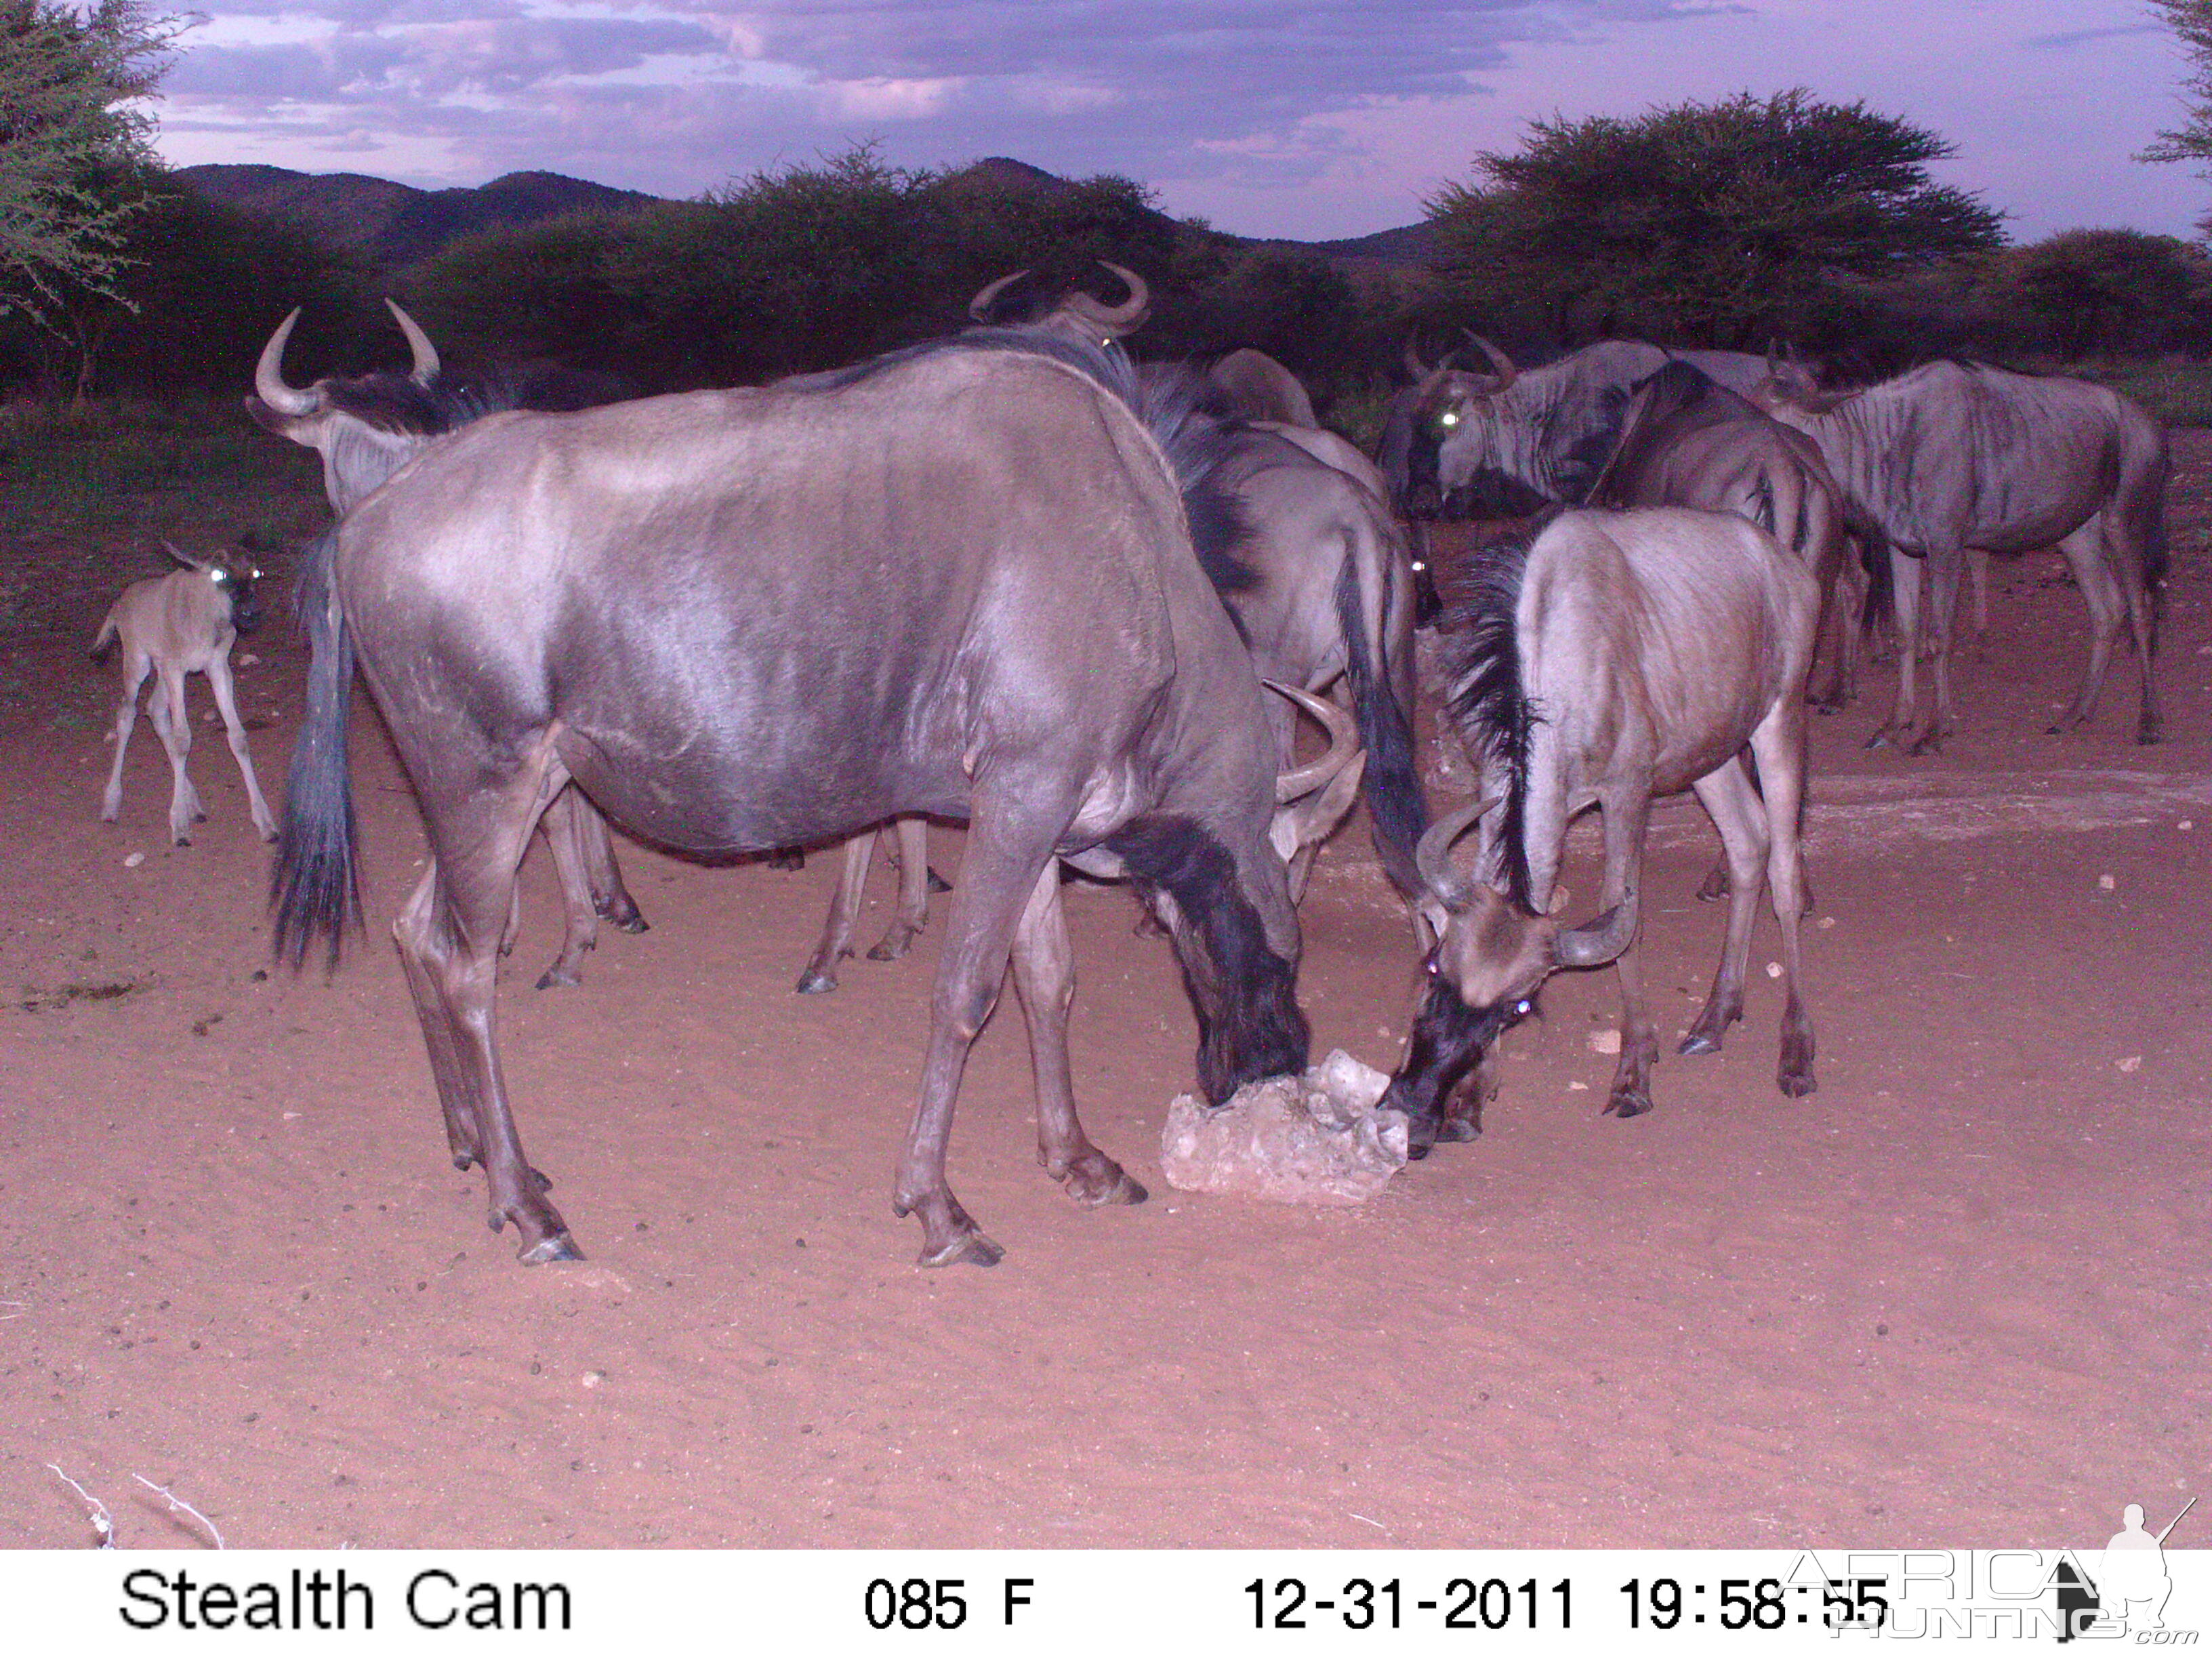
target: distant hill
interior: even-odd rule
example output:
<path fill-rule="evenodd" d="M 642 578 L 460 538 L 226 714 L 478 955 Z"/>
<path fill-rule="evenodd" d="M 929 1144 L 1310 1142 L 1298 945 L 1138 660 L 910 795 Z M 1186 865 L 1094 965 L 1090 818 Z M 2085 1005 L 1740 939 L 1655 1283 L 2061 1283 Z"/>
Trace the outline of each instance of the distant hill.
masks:
<path fill-rule="evenodd" d="M 579 211 L 631 212 L 652 204 L 653 197 L 545 172 L 516 172 L 480 186 L 427 191 L 380 179 L 350 173 L 310 174 L 265 165 L 206 164 L 179 169 L 174 176 L 211 200 L 241 210 L 301 223 L 335 246 L 360 252 L 377 266 L 398 266 L 428 257 L 461 236 L 500 225 L 521 225 Z"/>
<path fill-rule="evenodd" d="M 547 172 L 517 172 L 478 186 L 427 191 L 388 180 L 352 173 L 310 174 L 264 164 L 206 164 L 179 169 L 173 176 L 218 204 L 301 224 L 335 246 L 358 252 L 376 266 L 392 269 L 426 258 L 461 236 L 498 226 L 517 226 L 580 211 L 622 212 L 640 210 L 658 198 Z M 1269 246 L 1316 252 L 1350 269 L 1414 269 L 1433 263 L 1434 234 L 1426 225 L 1413 225 L 1360 237 L 1315 243 L 1214 233 L 1237 246 Z M 952 179 L 997 189 L 1027 188 L 1049 192 L 1073 189 L 1070 181 L 1012 157 L 987 157 L 956 172 Z"/>

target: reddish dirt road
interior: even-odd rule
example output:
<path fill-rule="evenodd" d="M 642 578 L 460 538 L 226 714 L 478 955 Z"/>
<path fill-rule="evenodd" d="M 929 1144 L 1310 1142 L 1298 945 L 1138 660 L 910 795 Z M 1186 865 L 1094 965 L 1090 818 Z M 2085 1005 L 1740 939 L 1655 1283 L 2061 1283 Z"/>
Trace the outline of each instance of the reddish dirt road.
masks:
<path fill-rule="evenodd" d="M 916 1271 L 917 1230 L 889 1212 L 889 1168 L 910 1105 L 937 934 L 901 964 L 849 963 L 835 997 L 793 995 L 834 871 L 701 870 L 624 847 L 650 934 L 605 939 L 577 990 L 532 990 L 558 928 L 543 852 L 526 866 L 526 937 L 502 978 L 506 1055 L 525 1133 L 591 1261 L 526 1271 L 484 1226 L 482 1179 L 450 1170 L 417 1031 L 383 932 L 422 853 L 412 804 L 371 719 L 356 728 L 373 936 L 337 978 L 264 976 L 265 859 L 218 732 L 201 726 L 193 775 L 214 815 L 189 849 L 164 846 L 167 766 L 142 723 L 119 827 L 95 823 L 111 684 L 71 634 L 17 635 L 6 659 L 0 978 L 0 1546 L 88 1543 L 84 1508 L 46 1463 L 106 1498 L 129 1547 L 195 1541 L 132 1474 L 172 1486 L 242 1546 L 1479 1546 L 2081 1545 L 2108 1535 L 2124 1502 L 2168 1513 L 2207 1478 L 2208 1209 L 2207 858 L 2212 838 L 2212 607 L 2203 502 L 2212 447 L 2187 434 L 2164 659 L 2171 743 L 2134 747 L 2130 665 L 2087 732 L 2042 735 L 2078 672 L 2085 611 L 2047 557 L 2002 565 L 1990 659 L 1964 675 L 1965 729 L 1933 759 L 1863 750 L 1889 682 L 1816 730 L 1810 974 L 1820 1089 L 1793 1103 L 1773 1087 L 1778 993 L 1756 973 L 1749 1018 L 1718 1059 L 1664 1060 L 1648 1118 L 1601 1120 L 1617 997 L 1609 975 L 1563 975 L 1510 1047 L 1506 1087 L 1477 1144 L 1443 1148 L 1361 1210 L 1317 1212 L 1173 1194 L 1157 1176 L 1165 1103 L 1189 1084 L 1194 1030 L 1164 945 L 1132 937 L 1125 895 L 1075 888 L 1077 1081 L 1091 1133 L 1155 1189 L 1139 1209 L 1079 1212 L 1035 1166 L 1023 1028 L 1003 1011 L 971 1063 L 953 1145 L 956 1187 L 1010 1256 L 998 1270 Z M 1410 939 L 1358 833 L 1333 846 L 1307 907 L 1303 993 L 1317 1042 L 1395 1065 L 1415 986 Z M 1717 842 L 1691 805 L 1662 811 L 1649 881 L 1650 981 L 1678 1029 L 1702 1001 L 1723 918 L 1689 896 Z M 264 772 L 279 793 L 302 663 L 273 627 L 240 678 Z M 1588 834 L 1569 884 L 1593 891 Z"/>

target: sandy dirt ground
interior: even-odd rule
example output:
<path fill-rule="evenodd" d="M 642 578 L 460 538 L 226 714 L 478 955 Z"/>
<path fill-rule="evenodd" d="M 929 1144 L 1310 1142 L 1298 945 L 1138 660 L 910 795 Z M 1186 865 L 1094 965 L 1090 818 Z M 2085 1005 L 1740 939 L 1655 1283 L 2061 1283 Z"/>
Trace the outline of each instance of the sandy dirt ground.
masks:
<path fill-rule="evenodd" d="M 701 869 L 623 847 L 650 933 L 605 938 L 577 990 L 533 990 L 559 927 L 544 854 L 525 866 L 526 933 L 501 981 L 505 1054 L 526 1138 L 590 1260 L 526 1270 L 484 1225 L 482 1178 L 450 1169 L 420 1039 L 384 929 L 422 856 L 415 807 L 372 718 L 356 715 L 371 939 L 336 979 L 266 971 L 265 853 L 198 684 L 193 775 L 213 814 L 187 849 L 166 846 L 167 763 L 142 721 L 118 826 L 95 823 L 113 681 L 82 656 L 105 593 L 67 629 L 13 636 L 0 695 L 0 1546 L 88 1544 L 85 1509 L 50 1462 L 107 1500 L 126 1547 L 187 1547 L 200 1535 L 131 1476 L 172 1486 L 241 1546 L 2077 1546 L 2105 1538 L 2126 1501 L 2167 1514 L 2209 1480 L 2208 858 L 2212 839 L 2212 444 L 2185 434 L 2163 667 L 2171 742 L 2135 746 L 2131 664 L 2087 730 L 2044 735 L 2079 672 L 2087 613 L 2048 556 L 1999 565 L 1989 655 L 1963 672 L 1964 729 L 1934 758 L 1863 750 L 1894 671 L 1815 732 L 1809 979 L 1820 1086 L 1802 1102 L 1777 1093 L 1772 919 L 1759 933 L 1749 1017 L 1718 1058 L 1663 1060 L 1647 1118 L 1601 1119 L 1618 994 L 1608 974 L 1562 975 L 1509 1046 L 1506 1085 L 1476 1144 L 1444 1147 L 1363 1208 L 1321 1212 L 1175 1194 L 1158 1178 L 1164 1107 L 1191 1083 L 1194 1025 L 1164 943 L 1133 936 L 1126 894 L 1075 887 L 1077 1085 L 1091 1133 L 1155 1189 L 1139 1208 L 1080 1212 L 1036 1167 L 1024 1032 L 1007 1007 L 978 1043 L 955 1127 L 954 1184 L 1009 1256 L 996 1270 L 917 1271 L 918 1229 L 890 1213 L 890 1166 L 912 1103 L 937 933 L 902 963 L 849 963 L 835 996 L 793 995 L 835 870 Z M 1317 1042 L 1395 1066 L 1419 976 L 1408 932 L 1357 831 L 1332 845 L 1307 904 L 1302 993 Z M 1717 842 L 1692 804 L 1660 811 L 1648 879 L 1647 946 L 1662 1030 L 1695 1015 L 1719 949 L 1723 912 L 1690 896 Z M 239 676 L 264 777 L 279 799 L 304 663 L 288 627 L 270 626 Z M 1587 830 L 1567 882 L 1594 892 Z"/>

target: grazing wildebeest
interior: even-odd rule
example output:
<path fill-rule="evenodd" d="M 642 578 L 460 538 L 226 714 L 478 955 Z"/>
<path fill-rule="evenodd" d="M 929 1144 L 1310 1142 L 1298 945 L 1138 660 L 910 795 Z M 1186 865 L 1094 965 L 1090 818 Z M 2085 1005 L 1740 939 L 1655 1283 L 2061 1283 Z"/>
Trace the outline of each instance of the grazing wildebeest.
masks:
<path fill-rule="evenodd" d="M 246 787 L 253 823 L 264 839 L 276 839 L 276 825 L 259 787 L 234 696 L 228 655 L 238 633 L 252 631 L 260 620 L 254 586 L 263 574 L 249 562 L 193 558 L 164 540 L 164 550 L 185 568 L 130 584 L 107 612 L 90 650 L 95 661 L 118 643 L 122 690 L 113 725 L 114 755 L 100 815 L 103 821 L 114 822 L 119 814 L 125 759 L 136 722 L 138 690 L 150 674 L 156 678 L 148 710 L 173 766 L 173 794 L 168 819 L 173 844 L 188 846 L 190 825 L 207 816 L 185 769 L 192 736 L 185 696 L 185 676 L 194 672 L 205 673 Z"/>
<path fill-rule="evenodd" d="M 1295 999 L 1298 926 L 1270 834 L 1278 809 L 1275 745 L 1250 658 L 1201 565 L 1176 471 L 1133 409 L 1136 382 L 1121 352 L 1037 334 L 978 332 L 899 353 L 805 384 L 666 396 L 568 416 L 501 414 L 427 452 L 346 518 L 309 562 L 306 598 L 316 659 L 278 859 L 276 949 L 297 961 L 318 934 L 335 951 L 358 906 L 343 742 L 348 657 L 356 657 L 421 804 L 432 861 L 394 927 L 459 1164 L 485 1165 L 494 1228 L 514 1222 L 526 1262 L 574 1256 L 568 1229 L 522 1152 L 496 1052 L 492 1017 L 499 925 L 531 823 L 571 781 L 626 829 L 672 850 L 713 857 L 837 836 L 907 812 L 967 820 L 968 847 L 936 979 L 919 1103 L 896 1169 L 894 1208 L 921 1219 L 925 1265 L 1000 1259 L 946 1183 L 945 1150 L 963 1063 L 1011 969 L 1031 1029 L 1041 1161 L 1082 1204 L 1138 1202 L 1144 1190 L 1085 1138 L 1075 1112 L 1066 1040 L 1073 969 L 1055 860 L 1135 883 L 1167 919 L 1200 1024 L 1199 1084 L 1209 1100 L 1305 1065 L 1310 1032 Z"/>
<path fill-rule="evenodd" d="M 1820 605 L 1813 577 L 1765 531 L 1737 516 L 1662 508 L 1560 514 L 1524 549 L 1491 549 L 1469 574 L 1454 620 L 1459 653 L 1447 684 L 1450 716 L 1483 775 L 1483 798 L 1430 829 L 1418 850 L 1439 943 L 1407 1049 L 1385 1102 L 1410 1113 L 1414 1148 L 1474 1133 L 1466 1117 L 1445 1123 L 1443 1106 L 1501 1033 L 1528 1013 L 1540 985 L 1556 969 L 1618 963 L 1625 1005 L 1620 1058 L 1606 1109 L 1629 1117 L 1650 1109 L 1650 1074 L 1658 1050 L 1636 958 L 1644 823 L 1654 798 L 1693 789 L 1723 836 L 1733 883 L 1727 940 L 1707 1005 L 1680 1046 L 1683 1053 L 1713 1052 L 1741 1013 L 1754 904 L 1764 877 L 1781 925 L 1787 994 L 1778 1081 L 1784 1093 L 1800 1097 L 1814 1089 L 1814 1033 L 1800 998 L 1801 866 L 1798 824 L 1807 720 L 1803 694 Z M 1605 854 L 1597 920 L 1565 929 L 1550 912 L 1571 817 L 1593 804 L 1603 811 Z M 1449 847 L 1480 818 L 1484 834 L 1474 881 L 1451 868 Z M 1754 789 L 1741 756 L 1748 745 L 1765 788 Z"/>
<path fill-rule="evenodd" d="M 1419 890 L 1411 853 L 1427 821 L 1413 751 L 1413 621 L 1407 554 L 1364 457 L 1340 437 L 1316 429 L 1224 418 L 1216 386 L 1179 365 L 1148 365 L 1139 372 L 1145 398 L 1172 442 L 1200 444 L 1215 457 L 1210 481 L 1235 508 L 1238 531 L 1232 554 L 1206 566 L 1249 641 L 1256 670 L 1265 679 L 1315 690 L 1344 677 L 1367 757 L 1362 781 L 1377 850 L 1391 878 L 1409 898 Z M 835 990 L 836 963 L 848 954 L 873 842 L 872 833 L 848 841 L 843 873 L 819 941 L 797 984 L 802 994 Z M 917 822 L 900 824 L 902 884 L 898 908 L 884 941 L 867 953 L 875 961 L 902 956 L 927 920 L 927 891 L 921 884 L 922 826 Z M 1030 324 L 1072 339 L 1088 340 L 1102 327 L 1099 302 L 1080 294 L 1040 314 L 1032 301 Z M 1337 821 L 1317 822 L 1291 856 L 1293 902 L 1302 898 L 1315 852 Z M 1141 321 L 1142 280 L 1117 268 L 1133 297 L 1114 313 L 1113 325 L 1131 329 Z M 1286 764 L 1295 750 L 1294 716 L 1281 704 L 1270 704 Z M 1008 277 L 994 283 L 971 303 L 971 313 L 993 315 Z M 1340 795 L 1338 817 L 1350 808 L 1349 789 Z"/>
<path fill-rule="evenodd" d="M 1321 426 L 1306 389 L 1293 373 L 1272 356 L 1252 348 L 1240 348 L 1224 356 L 1207 369 L 1207 380 L 1223 394 L 1236 414 L 1250 422 L 1267 422 L 1316 430 Z"/>
<path fill-rule="evenodd" d="M 801 994 L 822 994 L 837 989 L 836 964 L 852 953 L 852 939 L 878 835 L 890 846 L 900 880 L 895 915 L 883 939 L 866 953 L 871 960 L 887 962 L 901 959 L 927 925 L 929 895 L 950 889 L 927 865 L 927 823 L 909 817 L 846 839 L 842 850 L 841 877 L 820 939 L 795 988 Z M 972 296 L 967 309 L 973 322 L 981 327 L 1018 326 L 1088 343 L 1104 343 L 1139 328 L 1150 313 L 1149 288 L 1136 272 L 1103 258 L 1098 264 L 1122 282 L 1127 291 L 1123 301 L 1111 306 L 1077 289 L 1057 295 L 1048 304 L 1025 268 L 996 279 Z M 805 866 L 804 849 L 782 848 L 767 860 L 773 868 L 796 870 Z M 782 384 L 795 388 L 834 381 L 842 370 L 787 378 Z"/>
<path fill-rule="evenodd" d="M 1899 695 L 1890 720 L 1871 741 L 1893 740 L 1913 754 L 1932 750 L 1955 726 L 1948 661 L 1966 550 L 2014 554 L 2057 544 L 2090 608 L 2093 630 L 2089 658 L 2076 698 L 2052 732 L 2092 718 L 2124 623 L 2130 631 L 2143 671 L 2137 742 L 2156 743 L 2163 733 L 2154 682 L 2157 623 L 2167 556 L 2164 496 L 2170 463 L 2164 428 L 2140 406 L 2111 388 L 2073 379 L 2024 375 L 1980 364 L 1934 362 L 1862 391 L 1822 394 L 1802 368 L 1778 362 L 1755 396 L 1763 409 L 1818 442 L 1837 481 L 1887 539 L 1901 660 Z M 1914 657 L 1933 661 L 1934 708 L 1921 720 Z M 1918 622 L 1920 571 L 1912 554 L 1925 558 L 1931 591 L 1927 629 Z"/>
<path fill-rule="evenodd" d="M 1670 362 L 1635 387 L 1626 407 L 1620 441 L 1586 496 L 1585 505 L 1603 509 L 1669 505 L 1737 514 L 1760 525 L 1797 556 L 1820 585 L 1824 636 L 1832 651 L 1828 687 L 1813 699 L 1826 713 L 1841 708 L 1855 692 L 1856 619 L 1864 586 L 1853 581 L 1844 500 L 1814 442 L 1720 385 L 1689 362 Z"/>
<path fill-rule="evenodd" d="M 262 350 L 247 410 L 263 428 L 320 453 L 329 504 L 342 518 L 424 447 L 489 414 L 503 410 L 573 410 L 613 401 L 620 388 L 603 378 L 556 371 L 502 375 L 477 384 L 448 376 L 429 337 L 404 310 L 387 298 L 386 303 L 407 338 L 412 360 L 409 372 L 325 378 L 303 389 L 288 386 L 282 372 L 285 348 L 301 313 L 296 308 L 281 323 Z M 604 918 L 624 933 L 642 933 L 648 927 L 623 882 L 604 821 L 586 799 L 569 790 L 548 811 L 541 828 L 555 860 L 564 903 L 565 928 L 562 951 L 538 982 L 540 988 L 579 984 L 582 958 L 596 944 L 598 919 Z M 520 912 L 509 918 L 506 945 L 511 949 Z"/>

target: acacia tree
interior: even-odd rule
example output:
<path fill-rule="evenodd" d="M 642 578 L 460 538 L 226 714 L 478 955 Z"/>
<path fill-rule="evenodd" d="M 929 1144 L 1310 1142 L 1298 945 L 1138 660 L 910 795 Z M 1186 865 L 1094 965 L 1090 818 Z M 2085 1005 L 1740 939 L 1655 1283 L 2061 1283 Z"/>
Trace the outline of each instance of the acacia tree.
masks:
<path fill-rule="evenodd" d="M 2185 84 L 2185 121 L 2179 128 L 2160 133 L 2156 142 L 2142 152 L 2138 159 L 2153 162 L 2190 161 L 2212 163 L 2212 0 L 2149 0 L 2154 9 L 2163 15 L 2180 41 L 2191 65 Z"/>
<path fill-rule="evenodd" d="M 0 313 L 15 307 L 42 319 L 76 290 L 112 295 L 127 222 L 144 201 L 143 182 L 155 163 L 151 146 L 152 119 L 137 103 L 151 92 L 169 64 L 167 47 L 185 20 L 155 16 L 143 0 L 99 0 L 82 12 L 62 0 L 0 0 Z"/>
<path fill-rule="evenodd" d="M 1890 278 L 2001 246 L 2001 216 L 1968 192 L 1933 182 L 1926 167 L 1954 149 L 1935 133 L 1856 104 L 1823 103 L 1797 88 L 1762 100 L 1748 93 L 1711 105 L 1685 103 L 1631 117 L 1537 121 L 1520 153 L 1478 155 L 1474 182 L 1449 184 L 1426 204 L 1443 249 L 1446 276 L 1476 309 L 1535 308 L 1563 343 L 1592 333 L 1632 331 L 1714 344 L 1753 345 L 1772 332 L 1802 330 L 1835 304 L 1841 283 Z"/>

